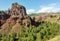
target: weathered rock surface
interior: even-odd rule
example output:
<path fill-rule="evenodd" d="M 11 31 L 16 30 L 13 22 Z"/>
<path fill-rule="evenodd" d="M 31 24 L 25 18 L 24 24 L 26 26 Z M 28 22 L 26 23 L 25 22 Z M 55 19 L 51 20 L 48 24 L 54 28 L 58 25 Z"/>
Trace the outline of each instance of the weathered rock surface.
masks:
<path fill-rule="evenodd" d="M 21 19 L 25 16 L 27 15 L 26 10 L 24 6 L 20 5 L 17 3 L 13 3 L 12 6 L 12 8 L 8 10 L 5 12 L 6 11 L 1 11 L 0 14 L 0 26 L 1 26 L 5 23 L 8 18 L 9 20 L 12 15 L 12 17 L 16 16 L 14 17 L 18 16 L 18 14 L 20 19 Z M 17 18 L 15 18 L 15 19 L 16 19 Z"/>
<path fill-rule="evenodd" d="M 23 6 L 16 3 L 14 3 L 13 5 L 12 3 L 12 8 L 8 10 L 5 12 L 6 11 L 0 12 L 1 13 L 0 16 L 0 31 L 7 34 L 8 33 L 13 29 L 14 32 L 18 32 L 22 29 L 19 28 L 22 26 L 26 29 L 27 26 L 28 28 L 30 24 L 31 25 L 38 26 L 39 24 L 39 22 L 38 21 L 43 19 L 41 18 L 43 17 L 34 18 L 36 17 L 31 18 L 28 14 L 27 16 L 26 10 L 27 9 Z M 37 21 L 37 22 L 35 21 L 36 19 Z"/>

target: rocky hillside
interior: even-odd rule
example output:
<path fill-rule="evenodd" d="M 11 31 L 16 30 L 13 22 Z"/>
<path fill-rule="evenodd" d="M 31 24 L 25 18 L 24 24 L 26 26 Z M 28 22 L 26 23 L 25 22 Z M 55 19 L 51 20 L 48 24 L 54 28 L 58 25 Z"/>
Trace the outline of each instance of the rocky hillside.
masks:
<path fill-rule="evenodd" d="M 2 33 L 7 33 L 11 31 L 10 26 L 11 28 L 14 27 L 14 31 L 17 32 L 19 32 L 19 26 L 24 26 L 25 28 L 30 26 L 28 25 L 32 25 L 35 26 L 35 27 L 39 25 L 38 23 L 40 23 L 37 21 L 41 20 L 41 17 L 38 18 L 37 16 L 37 18 L 33 17 L 33 18 L 28 15 L 27 16 L 26 9 L 24 6 L 20 5 L 17 3 L 13 3 L 11 9 L 10 9 L 6 11 L 0 11 L 0 31 L 4 32 Z M 36 20 L 36 21 L 35 22 L 35 20 Z"/>
<path fill-rule="evenodd" d="M 19 32 L 20 28 L 20 26 L 22 26 L 26 28 L 27 27 L 29 27 L 29 25 L 33 25 L 31 26 L 36 27 L 40 24 L 39 21 L 42 20 L 46 20 L 50 17 L 54 17 L 56 15 L 46 14 L 48 15 L 38 16 L 32 17 L 27 14 L 26 12 L 26 8 L 24 6 L 20 5 L 17 3 L 13 3 L 11 9 L 10 9 L 6 11 L 0 11 L 0 31 L 4 33 L 6 33 L 10 32 L 12 27 L 14 27 L 14 31 L 17 32 Z"/>
<path fill-rule="evenodd" d="M 45 14 L 42 16 L 43 15 L 39 16 L 40 15 L 36 16 L 29 16 L 26 12 L 26 8 L 24 6 L 20 5 L 17 3 L 13 3 L 11 9 L 10 9 L 6 11 L 0 11 L 0 41 L 45 41 L 49 40 L 50 41 L 50 39 L 51 39 L 58 35 L 60 36 L 60 24 L 56 24 L 59 23 L 60 23 L 60 15 L 52 14 Z M 52 39 L 51 41 L 53 41 Z"/>

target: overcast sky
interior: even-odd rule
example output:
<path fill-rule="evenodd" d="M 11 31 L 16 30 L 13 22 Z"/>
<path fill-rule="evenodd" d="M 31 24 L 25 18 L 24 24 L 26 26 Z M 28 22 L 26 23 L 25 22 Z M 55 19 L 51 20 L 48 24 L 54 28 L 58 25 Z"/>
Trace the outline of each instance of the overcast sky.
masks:
<path fill-rule="evenodd" d="M 10 8 L 12 3 L 15 3 L 16 2 L 26 7 L 27 13 L 34 13 L 47 12 L 60 12 L 60 0 L 0 0 L 0 10 L 8 10 L 8 8 Z"/>

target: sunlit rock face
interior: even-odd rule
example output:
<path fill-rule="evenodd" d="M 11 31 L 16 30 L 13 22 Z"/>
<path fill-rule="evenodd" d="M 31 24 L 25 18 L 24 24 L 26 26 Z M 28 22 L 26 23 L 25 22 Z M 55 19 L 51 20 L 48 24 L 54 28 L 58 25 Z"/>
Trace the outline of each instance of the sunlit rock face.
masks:
<path fill-rule="evenodd" d="M 26 10 L 24 6 L 17 4 L 19 3 L 14 3 L 13 2 L 12 7 L 9 11 L 8 9 L 8 14 L 12 15 L 16 15 L 23 14 L 24 16 L 27 15 L 26 12 Z"/>
<path fill-rule="evenodd" d="M 10 32 L 12 29 L 12 27 L 14 32 L 19 32 L 22 25 L 26 30 L 26 27 L 29 27 L 29 25 L 36 25 L 35 21 L 34 20 L 36 19 L 32 19 L 28 14 L 27 16 L 26 10 L 24 6 L 20 5 L 17 3 L 13 3 L 11 9 L 8 10 L 3 12 L 0 16 L 0 28 L 1 32 L 6 33 L 6 34 Z"/>
<path fill-rule="evenodd" d="M 2 26 L 7 20 L 10 19 L 11 16 L 13 16 L 13 17 L 15 18 L 15 17 L 19 17 L 20 19 L 23 19 L 23 17 L 27 15 L 25 7 L 21 5 L 19 5 L 18 3 L 13 3 L 11 9 L 8 10 L 7 11 L 0 11 L 0 26 Z M 14 17 L 14 16 L 16 16 Z"/>

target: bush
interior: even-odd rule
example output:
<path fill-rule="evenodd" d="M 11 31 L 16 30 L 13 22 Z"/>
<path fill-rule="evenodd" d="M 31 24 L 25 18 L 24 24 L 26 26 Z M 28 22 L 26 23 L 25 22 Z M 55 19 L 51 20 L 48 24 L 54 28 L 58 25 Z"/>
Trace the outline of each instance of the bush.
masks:
<path fill-rule="evenodd" d="M 52 38 L 56 36 L 56 35 L 60 35 L 60 25 L 56 23 L 44 22 L 46 21 L 42 22 L 44 21 L 39 22 L 42 23 L 37 27 L 32 28 L 34 27 L 31 25 L 28 27 L 27 28 L 25 31 L 24 27 L 22 27 L 20 32 L 19 33 L 11 32 L 10 33 L 6 35 L 2 34 L 2 40 L 5 41 L 47 41 L 47 40 Z M 1 38 L 1 37 L 0 36 L 0 38 Z"/>

